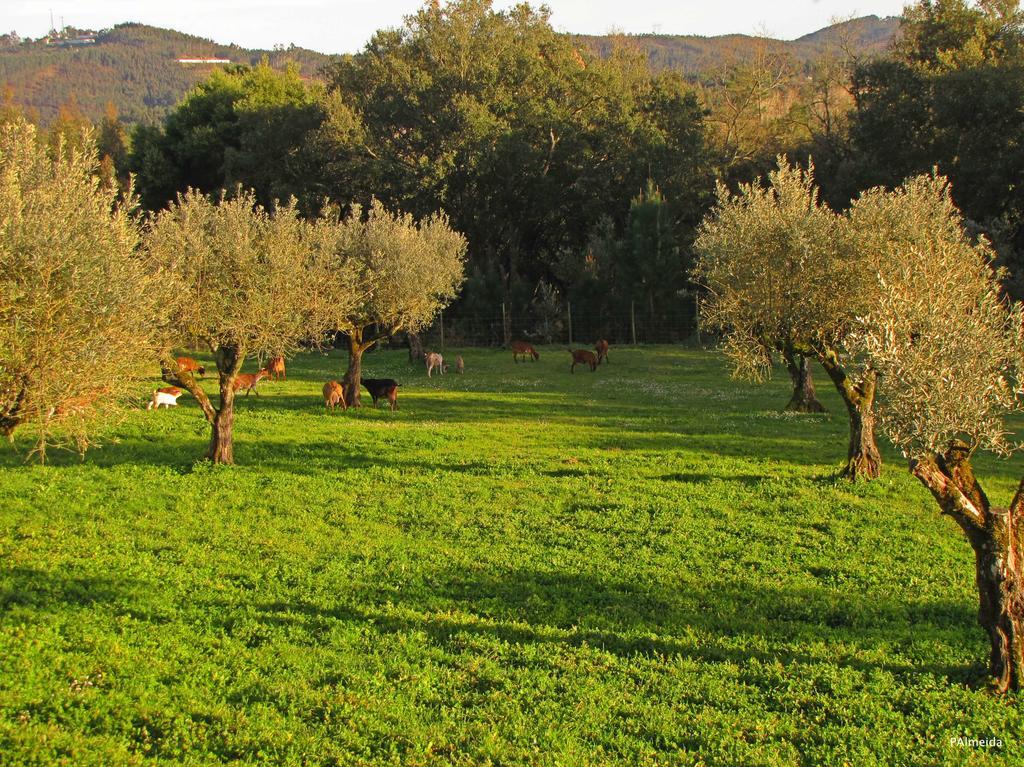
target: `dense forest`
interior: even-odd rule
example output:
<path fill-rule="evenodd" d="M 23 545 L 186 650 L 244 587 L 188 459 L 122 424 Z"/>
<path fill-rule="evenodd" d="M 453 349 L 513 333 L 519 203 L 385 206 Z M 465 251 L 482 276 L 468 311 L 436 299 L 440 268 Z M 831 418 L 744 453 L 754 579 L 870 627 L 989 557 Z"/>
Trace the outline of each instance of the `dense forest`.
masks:
<path fill-rule="evenodd" d="M 0 65 L 11 71 L 13 60 L 92 61 L 91 88 L 70 87 L 63 102 L 23 109 L 47 127 L 50 145 L 73 143 L 87 124 L 95 124 L 105 177 L 125 183 L 132 174 L 144 208 L 157 211 L 189 187 L 213 194 L 245 187 L 265 206 L 294 197 L 300 209 L 313 215 L 329 204 L 368 210 L 376 201 L 420 219 L 441 210 L 468 241 L 467 282 L 458 301 L 446 313 L 448 339 L 503 344 L 513 335 L 545 340 L 603 336 L 618 340 L 675 340 L 694 331 L 698 290 L 690 278 L 697 227 L 714 202 L 716 182 L 732 188 L 773 171 L 780 157 L 813 168 L 823 201 L 839 212 L 871 186 L 897 187 L 907 177 L 937 169 L 951 180 L 952 193 L 974 234 L 988 237 L 1008 271 L 1005 285 L 1020 294 L 1024 161 L 1019 113 L 1024 104 L 1024 63 L 1020 15 L 1015 0 L 919 2 L 894 21 L 869 17 L 839 24 L 791 43 L 736 37 L 712 39 L 660 36 L 585 38 L 557 33 L 543 7 L 495 11 L 487 0 L 460 0 L 444 4 L 428 3 L 401 26 L 378 31 L 360 54 L 329 58 L 303 51 L 246 52 L 139 25 L 118 26 L 87 49 L 67 50 L 20 44 L 0 53 Z M 203 72 L 172 63 L 180 55 L 225 57 L 237 63 Z M 127 83 L 153 71 L 149 102 L 131 101 Z M 5 114 L 22 111 L 17 79 L 6 73 Z M 114 50 L 127 62 L 159 50 L 160 66 L 149 70 L 142 59 L 119 69 Z"/>

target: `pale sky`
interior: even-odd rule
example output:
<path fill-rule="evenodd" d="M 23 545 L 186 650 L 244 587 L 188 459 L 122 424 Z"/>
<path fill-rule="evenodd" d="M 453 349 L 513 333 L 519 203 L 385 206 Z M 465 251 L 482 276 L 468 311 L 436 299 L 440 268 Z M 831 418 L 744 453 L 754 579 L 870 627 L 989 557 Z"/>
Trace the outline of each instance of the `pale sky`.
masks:
<path fill-rule="evenodd" d="M 404 16 L 423 6 L 422 0 L 294 0 L 274 3 L 267 0 L 132 0 L 0 0 L 0 34 L 13 30 L 23 37 L 37 38 L 49 31 L 51 11 L 55 26 L 101 29 L 126 21 L 135 21 L 201 36 L 223 44 L 236 43 L 247 48 L 271 49 L 275 44 L 293 44 L 327 53 L 355 52 L 362 48 L 376 29 L 399 26 Z M 835 20 L 867 15 L 893 16 L 901 13 L 906 0 L 666 0 L 548 0 L 554 27 L 565 32 L 600 34 L 610 32 L 715 35 L 731 33 L 762 34 L 790 40 L 821 28 Z M 503 9 L 516 4 L 510 1 L 495 0 L 495 8 Z"/>

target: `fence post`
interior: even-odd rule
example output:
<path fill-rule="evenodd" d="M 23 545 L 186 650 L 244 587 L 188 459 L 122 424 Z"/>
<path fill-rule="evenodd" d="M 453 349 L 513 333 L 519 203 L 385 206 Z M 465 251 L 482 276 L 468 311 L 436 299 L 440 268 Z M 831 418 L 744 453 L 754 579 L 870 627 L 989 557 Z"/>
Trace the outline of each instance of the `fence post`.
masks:
<path fill-rule="evenodd" d="M 504 346 L 505 348 L 509 348 L 511 343 L 511 325 L 508 316 L 505 302 L 502 302 L 501 306 L 502 312 L 502 334 Z"/>
<path fill-rule="evenodd" d="M 440 313 L 440 347 L 443 351 L 445 345 L 444 338 L 444 330 L 443 309 Z"/>
<path fill-rule="evenodd" d="M 568 342 L 571 347 L 573 343 L 572 325 L 571 303 L 567 301 L 567 309 L 568 331 Z"/>
<path fill-rule="evenodd" d="M 631 300 L 630 312 L 631 326 L 631 333 L 632 343 L 634 346 L 637 345 L 636 333 L 635 316 L 635 306 L 634 301 Z"/>

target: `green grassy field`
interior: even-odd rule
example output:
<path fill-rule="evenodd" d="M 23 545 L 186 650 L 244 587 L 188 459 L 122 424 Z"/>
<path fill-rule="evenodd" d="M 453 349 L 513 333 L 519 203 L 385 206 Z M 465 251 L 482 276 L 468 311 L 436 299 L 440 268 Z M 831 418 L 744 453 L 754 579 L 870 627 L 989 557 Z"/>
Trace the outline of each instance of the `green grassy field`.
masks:
<path fill-rule="evenodd" d="M 464 349 L 468 373 L 429 379 L 399 351 L 367 354 L 364 374 L 401 380 L 400 410 L 324 412 L 319 388 L 344 367 L 340 353 L 291 361 L 288 382 L 262 384 L 263 396 L 241 399 L 236 420 L 236 468 L 214 468 L 199 462 L 209 430 L 189 397 L 177 410 L 134 414 L 84 460 L 62 453 L 40 468 L 5 448 L 0 455 L 0 764 L 662 765 L 1000 765 L 1024 762 L 1024 700 L 992 698 L 983 688 L 987 644 L 974 616 L 973 559 L 967 544 L 893 454 L 881 481 L 854 485 L 832 479 L 845 451 L 846 424 L 840 401 L 820 379 L 819 391 L 833 417 L 781 415 L 787 394 L 784 376 L 762 388 L 731 380 L 717 354 L 662 347 L 612 351 L 610 366 L 569 376 L 565 350 L 542 349 L 540 362 L 514 365 L 508 353 Z M 1024 465 L 983 459 L 979 468 L 995 501 L 1006 503 Z M 1002 739 L 1001 749 L 950 744 L 956 736 Z"/>

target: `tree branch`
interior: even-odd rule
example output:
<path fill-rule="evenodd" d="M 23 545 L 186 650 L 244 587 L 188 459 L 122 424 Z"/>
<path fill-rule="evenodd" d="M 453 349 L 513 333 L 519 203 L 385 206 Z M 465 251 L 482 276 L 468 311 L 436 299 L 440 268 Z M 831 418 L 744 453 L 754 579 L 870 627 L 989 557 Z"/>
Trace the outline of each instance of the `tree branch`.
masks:
<path fill-rule="evenodd" d="M 980 529 L 985 527 L 987 509 L 979 508 L 953 479 L 942 471 L 935 457 L 930 456 L 922 459 L 911 459 L 910 464 L 910 472 L 916 477 L 929 489 L 944 513 L 955 517 L 961 524 L 966 523 Z"/>
<path fill-rule="evenodd" d="M 205 392 L 200 386 L 191 372 L 184 372 L 179 369 L 176 360 L 170 354 L 169 350 L 163 350 L 160 359 L 162 380 L 172 385 L 186 389 L 195 398 L 202 410 L 207 421 L 212 424 L 216 416 L 216 411 Z"/>

